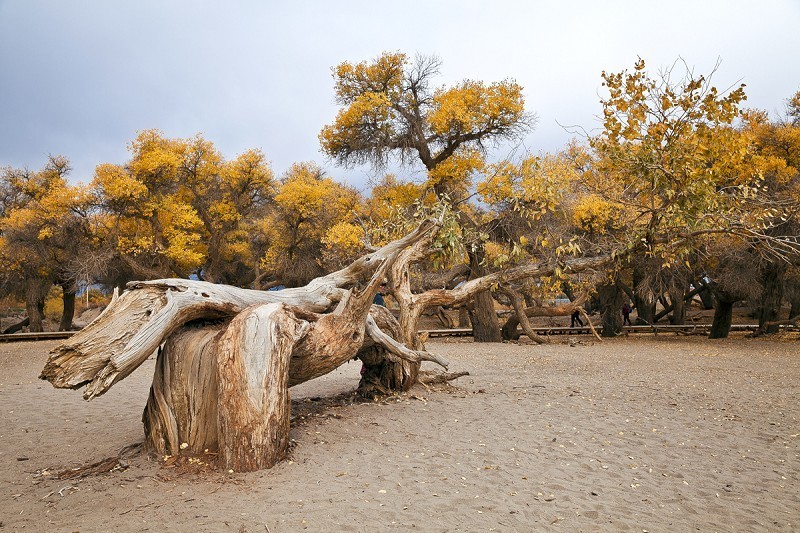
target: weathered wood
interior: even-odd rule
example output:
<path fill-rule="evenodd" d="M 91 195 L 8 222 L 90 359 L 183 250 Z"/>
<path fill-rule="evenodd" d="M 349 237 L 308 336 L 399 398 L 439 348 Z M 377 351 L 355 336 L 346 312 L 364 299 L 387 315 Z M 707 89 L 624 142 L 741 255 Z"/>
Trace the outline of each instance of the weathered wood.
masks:
<path fill-rule="evenodd" d="M 213 452 L 226 468 L 243 471 L 269 467 L 286 455 L 289 439 L 289 387 L 325 374 L 356 356 L 365 361 L 365 376 L 381 387 L 406 390 L 417 380 L 420 362 L 427 359 L 447 368 L 447 361 L 422 349 L 423 340 L 407 328 L 415 325 L 421 311 L 431 305 L 459 303 L 490 287 L 494 282 L 552 272 L 556 265 L 540 265 L 535 268 L 521 267 L 468 282 L 456 289 L 412 295 L 406 266 L 426 255 L 437 223 L 424 223 L 413 233 L 359 259 L 344 269 L 316 279 L 304 287 L 273 292 L 262 292 L 181 279 L 172 279 L 130 283 L 122 295 L 115 294 L 111 303 L 95 321 L 53 352 L 40 376 L 58 387 L 76 388 L 86 384 L 85 399 L 100 395 L 128 375 L 160 347 L 149 401 L 143 415 L 147 449 L 165 454 Z M 399 323 L 384 309 L 371 303 L 388 272 L 399 284 L 401 306 L 413 320 Z M 571 265 L 580 270 L 605 263 L 607 257 L 573 261 Z"/>
<path fill-rule="evenodd" d="M 499 289 L 509 297 L 515 312 L 514 315 L 507 320 L 502 329 L 505 338 L 509 339 L 516 334 L 517 325 L 521 326 L 524 334 L 530 339 L 538 344 L 550 343 L 548 338 L 538 335 L 533 329 L 529 320 L 522 295 L 507 285 Z"/>
<path fill-rule="evenodd" d="M 305 287 L 264 292 L 183 279 L 168 279 L 145 282 L 132 282 L 121 296 L 116 295 L 101 315 L 69 341 L 54 349 L 40 376 L 59 388 L 78 388 L 85 385 L 84 398 L 90 399 L 104 393 L 115 383 L 128 375 L 151 355 L 168 336 L 182 325 L 196 319 L 231 318 L 251 305 L 271 303 L 283 303 L 299 307 L 308 312 L 326 312 L 343 299 L 347 293 L 346 287 L 351 286 L 366 275 L 370 275 L 382 264 L 391 264 L 398 254 L 421 239 L 429 237 L 438 227 L 435 222 L 423 223 L 416 231 L 387 245 L 375 252 L 362 257 L 343 269 L 314 280 Z"/>
<path fill-rule="evenodd" d="M 218 442 L 218 374 L 214 340 L 222 334 L 222 325 L 209 326 L 186 326 L 173 333 L 159 351 L 149 397 L 142 417 L 145 434 L 145 448 L 149 451 L 161 455 L 178 455 L 181 444 L 188 444 L 188 453 L 200 454 L 207 450 L 216 450 Z"/>
<path fill-rule="evenodd" d="M 289 376 L 289 363 L 295 343 L 303 334 L 307 324 L 299 320 L 284 304 L 273 303 L 252 307 L 236 316 L 218 339 L 214 350 L 217 358 L 219 377 L 219 408 L 218 415 L 219 437 L 219 459 L 225 468 L 240 471 L 250 471 L 273 466 L 288 453 L 290 421 Z"/>

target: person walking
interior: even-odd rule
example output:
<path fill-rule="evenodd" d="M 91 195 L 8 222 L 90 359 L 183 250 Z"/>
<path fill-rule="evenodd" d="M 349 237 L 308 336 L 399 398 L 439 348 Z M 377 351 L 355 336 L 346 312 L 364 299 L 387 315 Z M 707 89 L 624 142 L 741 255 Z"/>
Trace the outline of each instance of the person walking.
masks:
<path fill-rule="evenodd" d="M 622 309 L 623 321 L 623 326 L 628 325 L 632 325 L 630 318 L 630 314 L 632 310 L 631 305 L 627 302 L 623 305 Z"/>
<path fill-rule="evenodd" d="M 576 322 L 581 328 L 584 325 L 580 317 L 580 311 L 577 309 L 575 309 L 572 314 L 571 317 L 571 326 L 569 327 L 576 327 Z"/>

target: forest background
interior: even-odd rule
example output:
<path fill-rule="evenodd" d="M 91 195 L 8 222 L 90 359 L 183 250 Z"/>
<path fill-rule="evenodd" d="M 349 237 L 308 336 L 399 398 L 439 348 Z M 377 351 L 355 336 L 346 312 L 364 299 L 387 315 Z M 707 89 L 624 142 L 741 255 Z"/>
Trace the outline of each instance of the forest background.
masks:
<path fill-rule="evenodd" d="M 54 155 L 40 171 L 7 167 L 2 170 L 0 258 L 3 262 L 3 294 L 24 299 L 30 330 L 41 330 L 45 301 L 54 284 L 61 289 L 63 308 L 60 330 L 71 328 L 77 291 L 94 285 L 122 288 L 131 280 L 184 277 L 262 289 L 300 286 L 413 229 L 423 218 L 437 218 L 444 224 L 414 272 L 413 291 L 448 288 L 498 272 L 507 272 L 469 295 L 468 312 L 478 340 L 501 340 L 493 296 L 508 305 L 526 301 L 529 315 L 546 300 L 565 293 L 577 309 L 591 297 L 603 315 L 605 335 L 619 333 L 619 310 L 627 297 L 634 302 L 641 322 L 654 323 L 659 299 L 675 324 L 684 320 L 684 302 L 701 291 L 713 296 L 716 308 L 714 336 L 726 336 L 734 302 L 751 300 L 763 331 L 776 326 L 784 299 L 790 304 L 788 320 L 800 314 L 800 279 L 797 268 L 797 220 L 800 155 L 800 92 L 785 100 L 785 113 L 773 119 L 764 111 L 743 108 L 745 84 L 721 91 L 680 61 L 652 76 L 641 59 L 622 73 L 603 73 L 602 130 L 577 137 L 558 152 L 490 159 L 493 146 L 517 139 L 535 125 L 535 116 L 526 110 L 521 86 L 512 80 L 489 83 L 469 79 L 452 86 L 436 86 L 439 58 L 385 52 L 375 59 L 341 64 L 333 70 L 334 92 L 341 111 L 318 135 L 324 153 L 339 165 L 370 164 L 377 171 L 393 164 L 422 164 L 428 172 L 424 182 L 407 181 L 387 172 L 367 196 L 333 179 L 314 162 L 296 163 L 280 177 L 274 177 L 263 151 L 252 149 L 228 160 L 202 135 L 171 139 L 158 130 L 142 130 L 129 145 L 130 159 L 125 164 L 99 164 L 90 185 L 73 185 L 68 181 L 69 161 Z M 569 261 L 580 256 L 605 259 L 578 270 Z M 532 273 L 517 269 L 530 264 L 550 266 Z M 517 320 L 524 321 L 524 306 L 515 305 Z"/>

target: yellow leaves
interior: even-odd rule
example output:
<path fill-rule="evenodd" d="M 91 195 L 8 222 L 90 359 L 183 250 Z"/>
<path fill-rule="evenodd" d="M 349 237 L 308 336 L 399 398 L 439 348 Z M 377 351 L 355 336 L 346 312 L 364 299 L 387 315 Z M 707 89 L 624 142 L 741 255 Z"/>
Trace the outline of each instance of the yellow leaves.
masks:
<path fill-rule="evenodd" d="M 221 175 L 233 194 L 239 195 L 246 194 L 251 196 L 256 195 L 266 197 L 274 193 L 275 186 L 273 173 L 262 151 L 253 149 L 244 152 L 231 161 L 224 165 Z"/>
<path fill-rule="evenodd" d="M 430 127 L 436 135 L 450 135 L 454 133 L 474 133 L 493 128 L 511 127 L 524 117 L 524 99 L 522 95 L 522 87 L 514 82 L 508 81 L 493 83 L 487 87 L 481 82 L 467 80 L 454 88 L 438 90 L 434 97 L 433 110 L 429 118 Z"/>
<path fill-rule="evenodd" d="M 381 56 L 370 62 L 365 61 L 355 64 L 344 62 L 333 69 L 336 98 L 341 103 L 349 103 L 356 99 L 366 92 L 379 93 L 394 93 L 400 89 L 407 61 L 406 55 L 401 53 L 390 53 L 384 52 Z"/>
<path fill-rule="evenodd" d="M 152 253 L 155 248 L 155 242 L 153 236 L 129 235 L 124 235 L 124 234 L 118 238 L 117 245 L 117 249 L 122 253 L 134 256 L 145 253 Z"/>
<path fill-rule="evenodd" d="M 578 175 L 574 163 L 567 154 L 547 154 L 541 157 L 529 157 L 517 164 L 505 161 L 492 165 L 486 173 L 486 178 L 478 184 L 477 190 L 484 202 L 496 208 L 512 205 L 526 216 L 535 219 L 550 211 L 555 211 Z"/>
<path fill-rule="evenodd" d="M 428 172 L 428 185 L 434 188 L 439 187 L 456 196 L 465 192 L 470 188 L 473 174 L 482 172 L 485 168 L 485 161 L 483 156 L 478 150 L 466 148 L 459 151 L 439 164 Z"/>
<path fill-rule="evenodd" d="M 147 194 L 148 190 L 146 185 L 132 174 L 119 165 L 107 164 L 101 164 L 96 167 L 95 172 L 94 184 L 99 190 L 103 197 L 109 201 L 115 203 L 133 203 L 141 201 Z"/>
<path fill-rule="evenodd" d="M 496 269 L 506 267 L 510 262 L 511 258 L 507 247 L 493 241 L 486 241 L 484 245 L 485 258 L 487 263 Z"/>
<path fill-rule="evenodd" d="M 609 202 L 595 195 L 588 195 L 579 199 L 573 210 L 573 223 L 579 228 L 591 234 L 603 235 L 610 229 L 610 223 L 615 219 L 615 206 Z"/>
<path fill-rule="evenodd" d="M 374 140 L 390 137 L 395 133 L 391 119 L 393 111 L 392 103 L 385 93 L 373 92 L 367 92 L 354 98 L 350 105 L 340 110 L 333 125 L 325 126 L 318 137 L 324 152 L 331 154 L 348 149 L 353 137 L 368 136 Z"/>
<path fill-rule="evenodd" d="M 134 141 L 128 146 L 133 156 L 128 165 L 132 173 L 139 176 L 145 181 L 149 182 L 153 185 L 160 185 L 172 179 L 182 161 L 182 152 L 185 146 L 185 142 L 178 140 L 172 140 L 165 138 L 159 130 L 144 130 L 139 133 Z"/>
<path fill-rule="evenodd" d="M 224 199 L 212 204 L 209 209 L 209 213 L 214 220 L 222 224 L 229 224 L 237 222 L 242 219 L 242 214 L 237 209 L 236 205 L 230 199 Z"/>
<path fill-rule="evenodd" d="M 350 255 L 363 249 L 364 232 L 361 227 L 345 221 L 341 221 L 328 228 L 321 242 L 326 246 L 328 250 L 333 250 L 342 255 Z"/>
<path fill-rule="evenodd" d="M 390 219 L 395 213 L 408 218 L 408 212 L 422 196 L 423 188 L 411 182 L 399 181 L 394 175 L 388 174 L 380 182 L 372 188 L 370 196 L 366 201 L 366 211 L 369 217 L 377 224 Z"/>
<path fill-rule="evenodd" d="M 322 209 L 328 202 L 338 203 L 340 197 L 335 193 L 339 192 L 339 187 L 332 179 L 323 177 L 320 169 L 312 164 L 299 163 L 292 166 L 274 198 L 277 205 L 285 211 L 303 219 L 309 219 Z"/>
<path fill-rule="evenodd" d="M 190 271 L 199 267 L 205 258 L 200 249 L 201 241 L 200 230 L 202 226 L 202 222 L 193 208 L 185 203 L 177 202 L 170 199 L 166 201 L 159 211 L 167 245 L 165 249 L 161 251 L 166 257 L 175 262 L 178 267 L 184 270 Z"/>

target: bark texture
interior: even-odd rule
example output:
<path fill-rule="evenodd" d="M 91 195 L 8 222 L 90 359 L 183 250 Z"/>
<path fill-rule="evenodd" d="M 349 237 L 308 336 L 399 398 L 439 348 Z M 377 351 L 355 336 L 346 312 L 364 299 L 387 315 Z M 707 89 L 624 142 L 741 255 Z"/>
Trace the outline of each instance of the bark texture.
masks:
<path fill-rule="evenodd" d="M 623 329 L 623 318 L 621 313 L 621 309 L 624 302 L 625 293 L 618 287 L 616 283 L 608 283 L 601 285 L 598 289 L 598 297 L 600 302 L 602 317 L 602 337 L 613 337 L 621 333 Z"/>
<path fill-rule="evenodd" d="M 714 339 L 727 338 L 732 322 L 733 307 L 737 300 L 717 296 L 714 315 L 712 325 L 709 336 L 710 339 Z"/>

